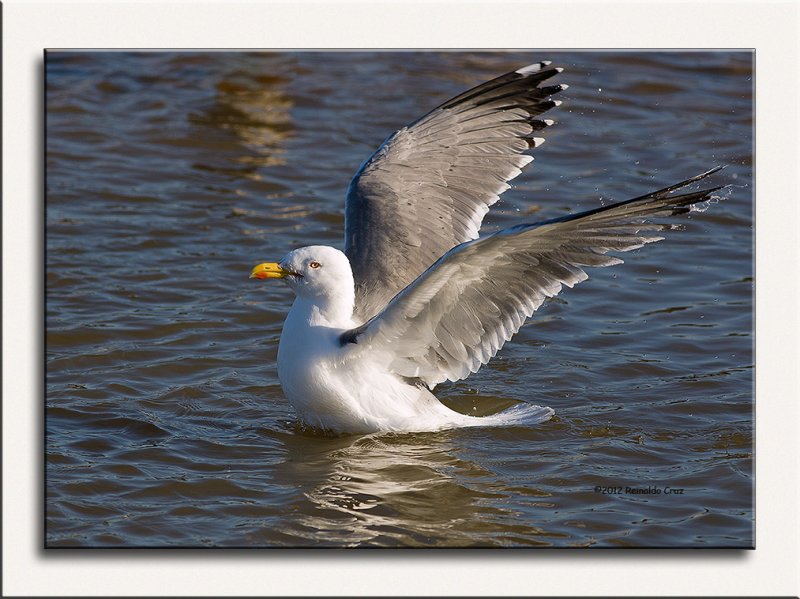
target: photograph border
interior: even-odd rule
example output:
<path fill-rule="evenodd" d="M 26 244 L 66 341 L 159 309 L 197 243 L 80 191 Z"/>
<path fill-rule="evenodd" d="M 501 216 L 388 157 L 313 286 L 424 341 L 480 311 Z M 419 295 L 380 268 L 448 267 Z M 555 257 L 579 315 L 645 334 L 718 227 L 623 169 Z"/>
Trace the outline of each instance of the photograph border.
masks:
<path fill-rule="evenodd" d="M 3 372 L 3 547 L 4 594 L 68 595 L 171 594 L 483 594 L 794 594 L 797 590 L 797 539 L 785 533 L 797 529 L 797 311 L 797 282 L 784 275 L 798 259 L 791 235 L 797 230 L 796 186 L 797 82 L 783 75 L 797 72 L 797 5 L 785 3 L 682 5 L 668 2 L 627 4 L 601 3 L 535 4 L 518 2 L 381 4 L 339 3 L 130 3 L 91 4 L 10 2 L 3 6 L 4 175 L 3 180 Z M 43 554 L 40 535 L 30 533 L 40 518 L 36 475 L 43 451 L 39 431 L 43 394 L 40 358 L 42 287 L 40 268 L 41 254 L 42 141 L 30 134 L 42 128 L 43 48 L 118 47 L 176 49 L 169 46 L 235 48 L 272 35 L 281 49 L 310 48 L 320 41 L 326 48 L 427 48 L 488 49 L 525 47 L 525 21 L 542 23 L 536 33 L 537 46 L 553 49 L 608 49 L 611 36 L 630 49 L 737 49 L 756 48 L 757 97 L 770 97 L 768 112 L 757 104 L 758 192 L 771 204 L 756 203 L 759 234 L 757 242 L 757 393 L 762 399 L 757 408 L 758 551 L 712 550 L 666 550 L 614 552 L 513 552 L 361 552 L 349 555 L 311 550 L 264 556 L 256 552 L 215 554 L 178 551 Z M 461 14 L 445 29 L 415 27 L 421 17 L 441 19 L 455 11 Z M 595 31 L 600 15 L 613 31 Z M 358 40 L 347 26 L 359 22 Z M 746 33 L 736 26 L 744 21 L 753 25 Z M 158 14 L 158 28 L 144 27 Z M 291 30 L 286 24 L 299 22 L 305 26 Z M 503 8 L 515 17 L 503 21 Z M 90 574 L 102 566 L 103 577 Z"/>

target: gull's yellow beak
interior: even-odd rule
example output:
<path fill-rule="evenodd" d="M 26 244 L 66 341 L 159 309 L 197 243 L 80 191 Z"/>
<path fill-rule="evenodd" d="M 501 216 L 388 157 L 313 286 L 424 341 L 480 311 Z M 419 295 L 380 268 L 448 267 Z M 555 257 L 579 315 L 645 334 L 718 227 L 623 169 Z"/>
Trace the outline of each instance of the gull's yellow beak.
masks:
<path fill-rule="evenodd" d="M 276 263 L 261 263 L 253 268 L 249 278 L 263 279 L 278 278 L 283 278 L 291 274 L 291 271 L 284 270 Z"/>

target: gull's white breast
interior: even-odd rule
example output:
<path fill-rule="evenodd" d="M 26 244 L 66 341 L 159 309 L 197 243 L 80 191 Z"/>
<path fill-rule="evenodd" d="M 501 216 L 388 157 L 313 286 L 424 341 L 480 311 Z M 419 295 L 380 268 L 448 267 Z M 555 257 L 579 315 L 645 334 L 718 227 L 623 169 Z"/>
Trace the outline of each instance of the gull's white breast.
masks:
<path fill-rule="evenodd" d="M 364 350 L 356 344 L 341 344 L 339 337 L 346 329 L 310 323 L 308 314 L 301 302 L 296 302 L 289 314 L 283 328 L 278 351 L 278 375 L 286 397 L 297 411 L 303 421 L 312 426 L 335 431 L 360 432 L 417 430 L 437 430 L 451 426 L 472 424 L 473 418 L 454 412 L 439 402 L 431 392 L 424 388 L 407 382 L 387 369 L 380 356 Z"/>

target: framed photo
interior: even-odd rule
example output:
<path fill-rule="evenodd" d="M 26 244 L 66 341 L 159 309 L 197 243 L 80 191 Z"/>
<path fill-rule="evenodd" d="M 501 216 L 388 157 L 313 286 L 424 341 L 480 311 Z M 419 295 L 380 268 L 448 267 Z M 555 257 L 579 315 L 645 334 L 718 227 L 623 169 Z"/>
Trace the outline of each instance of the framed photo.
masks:
<path fill-rule="evenodd" d="M 672 50 L 580 51 L 521 49 L 488 51 L 146 51 L 48 50 L 45 55 L 46 443 L 44 536 L 46 548 L 754 548 L 754 53 L 749 50 L 681 51 Z M 267 263 L 307 286 L 327 256 L 291 263 L 295 248 L 322 245 L 345 250 L 356 274 L 356 313 L 311 322 L 315 330 L 355 331 L 335 356 L 359 355 L 340 368 L 287 314 L 307 287 L 249 279 L 253 265 Z M 358 319 L 359 282 L 368 278 L 377 308 Z M 336 296 L 353 292 L 353 281 L 337 274 Z M 341 382 L 318 391 L 323 372 Z M 448 218 L 448 231 L 426 221 Z M 364 241 L 345 240 L 345 227 Z M 358 404 L 344 417 L 344 400 Z"/>
<path fill-rule="evenodd" d="M 796 495 L 797 283 L 795 184 L 797 153 L 796 7 L 789 3 L 708 3 L 410 2 L 21 2 L 3 4 L 3 593 L 10 596 L 244 595 L 797 595 Z M 529 119 L 554 122 L 531 134 L 531 158 L 481 220 L 480 235 L 549 220 L 561 222 L 660 190 L 725 165 L 668 196 L 709 193 L 692 210 L 660 219 L 680 229 L 642 232 L 666 239 L 614 255 L 625 263 L 584 269 L 589 278 L 546 299 L 492 359 L 465 378 L 425 385 L 439 406 L 468 418 L 504 418 L 518 409 L 543 417 L 538 423 L 396 432 L 325 433 L 307 425 L 321 410 L 305 410 L 279 373 L 278 347 L 296 296 L 286 277 L 248 278 L 277 271 L 291 252 L 313 244 L 346 250 L 346 206 L 350 181 L 386 138 L 470 89 L 545 60 L 563 70 L 534 87 L 569 86 L 544 95 L 563 102 Z M 343 340 L 362 341 L 364 366 L 388 354 L 357 326 Z M 441 166 L 441 142 L 436 159 L 412 167 L 412 179 Z M 370 388 L 379 399 L 390 386 L 336 384 L 340 393 Z M 437 313 L 455 323 L 463 303 Z M 404 240 L 427 244 L 441 238 L 409 234 Z M 506 298 L 520 289 L 500 276 Z M 417 342 L 428 328 L 414 326 Z"/>

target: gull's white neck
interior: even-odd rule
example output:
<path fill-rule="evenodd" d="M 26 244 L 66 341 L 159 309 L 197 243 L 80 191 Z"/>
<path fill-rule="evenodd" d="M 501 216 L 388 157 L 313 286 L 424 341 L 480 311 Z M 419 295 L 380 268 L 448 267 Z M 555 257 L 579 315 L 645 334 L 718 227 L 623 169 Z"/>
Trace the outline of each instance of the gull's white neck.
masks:
<path fill-rule="evenodd" d="M 293 322 L 302 322 L 311 327 L 318 326 L 336 328 L 349 328 L 353 326 L 352 318 L 354 307 L 354 291 L 352 287 L 343 285 L 339 288 L 328 290 L 324 293 L 309 296 L 298 294 L 292 306 L 289 316 Z"/>

